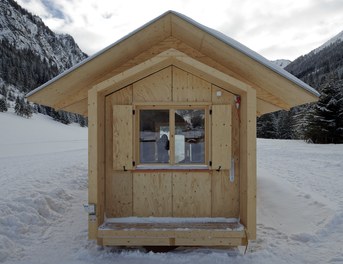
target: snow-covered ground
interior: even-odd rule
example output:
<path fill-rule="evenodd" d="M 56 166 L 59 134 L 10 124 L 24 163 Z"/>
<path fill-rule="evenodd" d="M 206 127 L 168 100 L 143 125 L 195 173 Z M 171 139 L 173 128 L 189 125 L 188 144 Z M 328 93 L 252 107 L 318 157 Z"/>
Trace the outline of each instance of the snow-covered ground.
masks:
<path fill-rule="evenodd" d="M 18 117 L 11 113 L 0 113 L 0 262 L 9 263 L 138 263 L 243 263 L 343 263 L 343 145 L 312 145 L 299 141 L 267 140 L 258 140 L 258 239 L 250 244 L 247 255 L 243 255 L 243 250 L 186 249 L 182 248 L 166 253 L 157 253 L 147 252 L 142 249 L 102 248 L 97 247 L 94 242 L 87 241 L 87 216 L 81 205 L 87 202 L 87 129 L 71 125 L 68 126 L 51 121 L 48 117 L 36 115 L 29 120 Z"/>

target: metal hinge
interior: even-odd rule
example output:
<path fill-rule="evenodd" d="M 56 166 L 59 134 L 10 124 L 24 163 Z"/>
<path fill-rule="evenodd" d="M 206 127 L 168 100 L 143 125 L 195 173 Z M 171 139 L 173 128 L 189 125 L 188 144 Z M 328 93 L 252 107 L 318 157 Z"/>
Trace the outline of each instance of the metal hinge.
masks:
<path fill-rule="evenodd" d="M 135 110 L 132 110 L 132 114 L 135 115 Z"/>
<path fill-rule="evenodd" d="M 132 165 L 135 166 L 135 161 L 132 161 Z"/>
<path fill-rule="evenodd" d="M 209 166 L 212 166 L 212 161 L 209 161 Z"/>
<path fill-rule="evenodd" d="M 210 109 L 209 112 L 210 115 L 212 115 L 212 109 Z"/>

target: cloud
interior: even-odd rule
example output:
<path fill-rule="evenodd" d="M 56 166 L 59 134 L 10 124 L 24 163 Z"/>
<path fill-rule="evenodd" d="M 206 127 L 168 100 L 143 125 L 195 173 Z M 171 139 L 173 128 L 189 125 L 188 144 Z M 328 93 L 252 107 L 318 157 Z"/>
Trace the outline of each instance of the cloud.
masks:
<path fill-rule="evenodd" d="M 42 4 L 46 7 L 49 13 L 54 17 L 60 19 L 65 19 L 64 13 L 61 11 L 59 6 L 52 1 L 54 0 L 42 0 Z"/>
<path fill-rule="evenodd" d="M 281 1 L 269 0 L 252 1 L 248 0 L 148 0 L 144 1 L 134 0 L 17 0 L 23 7 L 40 16 L 47 25 L 53 30 L 60 33 L 68 33 L 74 37 L 81 48 L 90 55 L 110 44 L 166 11 L 171 9 L 182 13 L 207 26 L 216 29 L 233 38 L 270 59 L 276 59 L 280 58 L 293 59 L 312 50 L 342 30 L 336 25 L 343 25 L 343 0 L 285 0 Z"/>

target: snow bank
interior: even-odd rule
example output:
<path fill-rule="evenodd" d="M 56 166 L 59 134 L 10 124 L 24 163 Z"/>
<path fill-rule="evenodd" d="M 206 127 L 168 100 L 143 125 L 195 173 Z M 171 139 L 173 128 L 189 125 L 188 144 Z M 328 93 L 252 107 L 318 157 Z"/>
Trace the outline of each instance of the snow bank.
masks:
<path fill-rule="evenodd" d="M 50 227 L 62 221 L 64 216 L 72 205 L 74 194 L 73 189 L 86 189 L 87 183 L 86 159 L 87 145 L 87 129 L 75 126 L 68 126 L 58 123 L 43 115 L 34 115 L 32 119 L 26 119 L 11 113 L 0 113 L 0 122 L 1 126 L 0 135 L 0 262 L 12 257 L 21 257 L 25 255 L 25 249 L 36 243 L 40 243 L 45 239 L 49 239 L 48 231 Z"/>

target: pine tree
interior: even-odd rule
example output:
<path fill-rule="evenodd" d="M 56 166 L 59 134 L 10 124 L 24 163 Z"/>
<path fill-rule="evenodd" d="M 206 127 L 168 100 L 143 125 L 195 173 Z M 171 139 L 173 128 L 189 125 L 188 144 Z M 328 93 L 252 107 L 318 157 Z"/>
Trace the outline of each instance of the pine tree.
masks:
<path fill-rule="evenodd" d="M 332 77 L 325 86 L 321 93 L 321 95 L 318 102 L 315 106 L 313 110 L 308 113 L 308 124 L 307 128 L 304 133 L 305 139 L 313 142 L 314 143 L 343 143 L 343 99 L 340 85 L 335 85 L 335 81 Z"/>
<path fill-rule="evenodd" d="M 78 123 L 79 121 L 79 123 L 81 127 L 85 127 L 87 125 L 86 120 L 84 117 L 80 117 Z"/>
<path fill-rule="evenodd" d="M 28 101 L 27 103 L 24 98 L 20 98 L 19 95 L 16 99 L 15 106 L 15 113 L 20 116 L 24 117 L 29 118 L 31 117 L 33 112 L 31 106 Z"/>
<path fill-rule="evenodd" d="M 0 112 L 6 112 L 8 110 L 6 100 L 3 96 L 1 99 L 0 97 Z"/>
<path fill-rule="evenodd" d="M 290 111 L 286 111 L 282 110 L 284 111 L 279 111 L 275 113 L 276 115 L 275 119 L 277 120 L 275 121 L 276 127 L 276 132 L 277 138 L 282 139 L 293 139 L 294 137 L 293 127 L 294 127 L 293 113 L 290 109 Z"/>
<path fill-rule="evenodd" d="M 19 96 L 17 96 L 15 102 L 15 113 L 20 116 L 23 116 L 23 109 L 24 107 L 23 102 Z"/>
<path fill-rule="evenodd" d="M 24 106 L 23 111 L 23 115 L 24 117 L 29 118 L 32 116 L 33 112 L 33 110 L 30 104 L 28 104 L 30 103 L 26 101 L 26 103 L 23 99 L 23 104 Z"/>
<path fill-rule="evenodd" d="M 5 86 L 3 84 L 0 88 L 0 94 L 4 96 L 6 99 L 7 95 L 7 91 Z"/>
<path fill-rule="evenodd" d="M 58 111 L 56 112 L 55 110 L 54 119 L 55 120 L 64 124 L 69 124 L 71 123 L 69 118 L 67 112 L 63 111 Z"/>
<path fill-rule="evenodd" d="M 273 114 L 266 114 L 264 115 L 263 115 L 257 119 L 257 137 L 260 138 L 277 138 L 277 134 L 275 120 Z"/>

